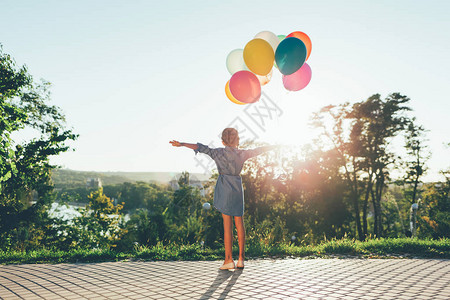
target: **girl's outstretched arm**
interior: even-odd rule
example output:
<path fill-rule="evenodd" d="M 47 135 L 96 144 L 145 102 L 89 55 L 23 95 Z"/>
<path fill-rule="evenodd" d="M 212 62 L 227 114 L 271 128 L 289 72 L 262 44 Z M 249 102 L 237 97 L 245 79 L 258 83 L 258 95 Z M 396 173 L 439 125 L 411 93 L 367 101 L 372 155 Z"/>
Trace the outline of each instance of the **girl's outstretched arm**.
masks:
<path fill-rule="evenodd" d="M 168 142 L 172 144 L 172 146 L 177 147 L 181 147 L 183 146 L 191 149 L 196 150 L 198 149 L 198 145 L 197 144 L 193 144 L 180 142 L 173 140 L 172 141 Z"/>
<path fill-rule="evenodd" d="M 261 154 L 268 151 L 273 150 L 282 147 L 278 145 L 269 145 L 271 146 L 266 146 L 258 147 L 254 149 L 248 150 L 244 150 L 245 155 L 245 159 L 248 159 Z"/>

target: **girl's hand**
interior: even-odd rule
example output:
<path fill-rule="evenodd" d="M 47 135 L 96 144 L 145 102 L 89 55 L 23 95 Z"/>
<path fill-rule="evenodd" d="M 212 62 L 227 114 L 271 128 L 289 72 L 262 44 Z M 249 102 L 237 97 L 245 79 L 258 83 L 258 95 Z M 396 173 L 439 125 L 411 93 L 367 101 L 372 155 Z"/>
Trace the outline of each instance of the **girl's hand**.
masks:
<path fill-rule="evenodd" d="M 198 145 L 196 144 L 191 144 L 183 142 L 181 142 L 181 143 L 175 140 L 171 140 L 173 141 L 168 142 L 172 144 L 172 146 L 177 147 L 186 147 L 191 149 L 196 150 L 198 149 Z"/>
<path fill-rule="evenodd" d="M 180 142 L 173 140 L 172 141 L 168 142 L 172 144 L 172 146 L 177 147 L 181 147 L 182 146 Z"/>

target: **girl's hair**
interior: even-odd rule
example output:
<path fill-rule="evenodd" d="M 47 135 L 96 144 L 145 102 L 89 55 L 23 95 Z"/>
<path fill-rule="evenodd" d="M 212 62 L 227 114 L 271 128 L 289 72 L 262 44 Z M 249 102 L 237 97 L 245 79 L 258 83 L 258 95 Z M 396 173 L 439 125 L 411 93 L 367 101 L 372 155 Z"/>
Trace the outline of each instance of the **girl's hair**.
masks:
<path fill-rule="evenodd" d="M 222 141 L 223 141 L 225 145 L 229 146 L 238 145 L 238 138 L 239 140 L 238 132 L 236 129 L 232 128 L 225 128 L 222 133 Z"/>

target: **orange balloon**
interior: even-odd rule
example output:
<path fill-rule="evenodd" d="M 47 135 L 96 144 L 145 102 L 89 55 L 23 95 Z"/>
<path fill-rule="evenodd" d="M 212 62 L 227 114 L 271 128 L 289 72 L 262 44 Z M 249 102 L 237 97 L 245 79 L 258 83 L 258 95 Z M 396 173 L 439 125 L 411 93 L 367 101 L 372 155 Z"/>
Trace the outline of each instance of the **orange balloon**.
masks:
<path fill-rule="evenodd" d="M 226 96 L 227 94 L 228 99 L 232 101 L 233 103 L 241 105 L 247 104 L 248 103 L 241 102 L 236 99 L 232 94 L 229 87 L 229 82 L 231 81 L 227 81 L 225 88 Z"/>
<path fill-rule="evenodd" d="M 310 39 L 308 35 L 300 31 L 295 31 L 286 36 L 286 38 L 289 37 L 294 37 L 299 39 L 305 44 L 307 51 L 307 55 L 306 59 L 307 61 L 311 53 L 312 47 L 311 39 Z"/>

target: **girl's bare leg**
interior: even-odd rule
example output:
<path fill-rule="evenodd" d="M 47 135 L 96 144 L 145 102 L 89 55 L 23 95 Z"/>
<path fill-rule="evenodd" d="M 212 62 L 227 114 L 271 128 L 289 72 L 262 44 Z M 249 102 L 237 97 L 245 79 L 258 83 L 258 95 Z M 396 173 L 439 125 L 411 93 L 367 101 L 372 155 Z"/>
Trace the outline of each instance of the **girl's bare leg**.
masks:
<path fill-rule="evenodd" d="M 232 243 L 233 239 L 232 222 L 232 216 L 228 215 L 222 214 L 223 218 L 224 230 L 224 239 L 225 255 L 225 259 L 224 264 L 228 263 L 233 262 L 232 253 Z"/>
<path fill-rule="evenodd" d="M 239 259 L 237 265 L 237 267 L 243 267 L 244 265 L 245 251 L 245 231 L 243 219 L 243 216 L 235 216 L 234 218 L 237 231 L 239 247 Z"/>

